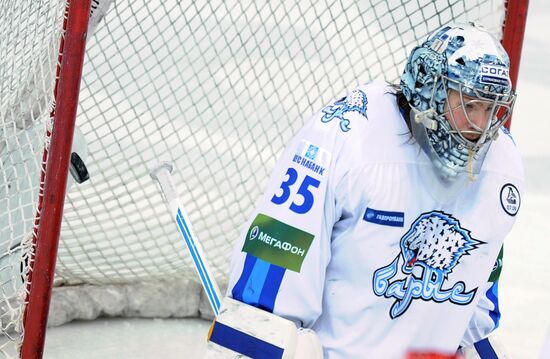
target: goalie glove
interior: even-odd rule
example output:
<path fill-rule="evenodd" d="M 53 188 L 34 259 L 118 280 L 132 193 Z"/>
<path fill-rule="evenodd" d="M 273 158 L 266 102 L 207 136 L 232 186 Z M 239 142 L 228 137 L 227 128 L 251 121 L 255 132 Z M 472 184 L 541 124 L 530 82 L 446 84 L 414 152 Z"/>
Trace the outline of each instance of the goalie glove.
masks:
<path fill-rule="evenodd" d="M 222 302 L 219 314 L 211 326 L 208 337 L 208 343 L 205 358 L 210 359 L 248 358 L 285 359 L 299 358 L 318 359 L 324 358 L 320 341 L 314 331 L 309 329 L 297 328 L 293 322 L 268 312 L 230 298 L 226 297 Z"/>

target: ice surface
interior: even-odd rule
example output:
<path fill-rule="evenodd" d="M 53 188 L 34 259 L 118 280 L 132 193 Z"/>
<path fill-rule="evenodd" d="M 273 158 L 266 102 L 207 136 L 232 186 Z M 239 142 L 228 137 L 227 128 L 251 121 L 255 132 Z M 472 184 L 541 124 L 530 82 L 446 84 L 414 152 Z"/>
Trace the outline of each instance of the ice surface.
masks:
<path fill-rule="evenodd" d="M 44 358 L 67 359 L 85 359 L 132 358 L 136 359 L 143 358 L 184 359 L 201 358 L 206 346 L 206 335 L 210 322 L 198 319 L 187 319 L 183 320 L 173 319 L 99 319 L 92 321 L 77 321 L 58 327 L 49 329 L 47 336 L 47 343 Z"/>

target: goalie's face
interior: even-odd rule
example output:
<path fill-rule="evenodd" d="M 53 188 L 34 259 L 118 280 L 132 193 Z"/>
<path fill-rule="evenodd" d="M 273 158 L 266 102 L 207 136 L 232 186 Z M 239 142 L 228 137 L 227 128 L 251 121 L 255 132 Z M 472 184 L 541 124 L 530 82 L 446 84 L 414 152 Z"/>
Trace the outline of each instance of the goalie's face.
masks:
<path fill-rule="evenodd" d="M 464 146 L 474 149 L 495 138 L 497 132 L 500 127 L 508 118 L 512 110 L 513 102 L 509 103 L 504 103 L 497 100 L 489 100 L 482 97 L 474 97 L 455 90 L 449 89 L 447 95 L 444 112 L 445 117 L 451 126 L 453 135 L 455 135 Z"/>
<path fill-rule="evenodd" d="M 478 140 L 486 128 L 491 116 L 493 107 L 491 103 L 484 101 L 465 95 L 461 97 L 458 91 L 450 90 L 448 94 L 448 100 L 445 106 L 445 115 L 454 130 L 467 140 L 474 142 Z"/>

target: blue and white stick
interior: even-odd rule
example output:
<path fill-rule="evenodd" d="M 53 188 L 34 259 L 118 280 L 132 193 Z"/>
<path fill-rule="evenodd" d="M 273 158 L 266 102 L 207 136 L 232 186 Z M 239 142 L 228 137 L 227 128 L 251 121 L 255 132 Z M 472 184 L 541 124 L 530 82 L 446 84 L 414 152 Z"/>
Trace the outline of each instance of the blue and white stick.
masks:
<path fill-rule="evenodd" d="M 215 315 L 219 313 L 221 297 L 220 291 L 209 267 L 200 244 L 192 229 L 189 218 L 180 202 L 175 186 L 172 180 L 171 173 L 173 169 L 173 165 L 168 162 L 156 162 L 150 169 L 150 176 L 159 183 L 162 192 L 179 230 L 189 250 L 204 289 Z"/>

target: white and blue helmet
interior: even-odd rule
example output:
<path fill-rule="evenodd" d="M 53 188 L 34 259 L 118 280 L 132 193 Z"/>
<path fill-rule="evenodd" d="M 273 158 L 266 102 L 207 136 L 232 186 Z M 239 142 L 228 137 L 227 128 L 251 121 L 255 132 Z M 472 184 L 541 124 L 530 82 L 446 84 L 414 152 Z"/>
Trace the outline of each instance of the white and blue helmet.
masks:
<path fill-rule="evenodd" d="M 452 179 L 460 173 L 467 172 L 471 175 L 478 172 L 491 142 L 497 137 L 498 131 L 511 114 L 515 98 L 509 74 L 510 65 L 508 55 L 498 40 L 484 29 L 473 24 L 457 24 L 446 25 L 433 32 L 423 44 L 413 49 L 406 64 L 400 83 L 403 93 L 411 107 L 411 124 L 413 135 L 444 179 Z M 484 128 L 479 128 L 465 115 L 476 133 L 475 140 L 455 128 L 453 116 L 445 113 L 447 98 L 450 90 L 458 91 L 462 106 L 465 105 L 464 96 L 470 97 L 470 102 L 483 102 L 491 105 L 489 120 Z"/>

